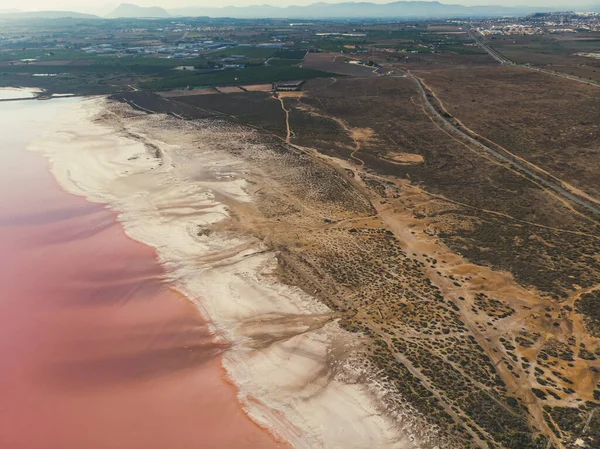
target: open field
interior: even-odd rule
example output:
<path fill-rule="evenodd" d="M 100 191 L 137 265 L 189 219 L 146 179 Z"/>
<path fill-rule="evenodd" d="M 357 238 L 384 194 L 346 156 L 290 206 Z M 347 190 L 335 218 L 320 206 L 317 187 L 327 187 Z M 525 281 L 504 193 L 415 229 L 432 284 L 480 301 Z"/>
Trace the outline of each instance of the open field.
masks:
<path fill-rule="evenodd" d="M 255 179 L 259 212 L 234 226 L 264 237 L 278 250 L 282 278 L 319 298 L 332 309 L 344 314 L 343 327 L 368 337 L 364 355 L 370 365 L 384 371 L 386 383 L 395 393 L 388 398 L 391 409 L 406 400 L 449 438 L 449 447 L 476 447 L 537 448 L 558 447 L 577 438 L 584 422 L 599 402 L 600 341 L 589 333 L 596 323 L 586 292 L 596 291 L 600 277 L 600 226 L 589 216 L 519 172 L 449 135 L 427 110 L 412 78 L 378 77 L 310 80 L 299 94 L 278 99 L 264 93 L 180 97 L 162 105 L 153 97 L 132 93 L 125 98 L 149 110 L 172 110 L 184 118 L 217 117 L 256 129 L 276 151 L 266 166 L 250 157 L 265 172 L 265 178 Z M 366 208 L 353 201 L 356 191 L 371 205 Z M 433 89 L 444 100 L 444 89 L 436 85 Z"/>
<path fill-rule="evenodd" d="M 203 74 L 183 75 L 177 75 L 141 84 L 144 88 L 160 90 L 165 89 L 179 88 L 188 86 L 195 87 L 225 85 L 254 84 L 301 79 L 307 79 L 330 76 L 328 72 L 306 68 L 285 66 L 281 67 L 260 66 L 239 70 L 230 70 Z"/>
<path fill-rule="evenodd" d="M 600 184 L 598 180 L 600 161 L 600 152 L 597 148 L 600 143 L 599 111 L 600 89 L 524 69 L 504 67 L 493 68 L 422 70 L 414 72 L 435 91 L 450 113 L 474 131 L 547 171 L 556 174 L 564 181 L 600 201 Z"/>
<path fill-rule="evenodd" d="M 321 53 L 309 53 L 304 60 L 302 66 L 307 68 L 329 72 L 349 76 L 376 76 L 375 72 L 375 68 L 351 64 L 348 62 L 353 59 L 341 55 L 328 52 L 323 52 Z"/>
<path fill-rule="evenodd" d="M 536 67 L 541 67 L 600 82 L 600 61 L 582 56 L 577 53 L 600 51 L 600 33 L 588 33 L 584 38 L 577 36 L 523 36 L 495 37 L 485 40 L 490 46 L 508 58 L 520 64 L 530 64 Z"/>
<path fill-rule="evenodd" d="M 302 63 L 302 59 L 279 59 L 273 58 L 268 60 L 268 63 L 265 65 L 278 67 L 285 66 L 294 66 L 298 65 Z"/>
<path fill-rule="evenodd" d="M 223 49 L 218 50 L 207 53 L 207 56 L 212 57 L 218 57 L 236 55 L 243 55 L 249 58 L 260 59 L 267 59 L 277 53 L 277 50 L 272 48 L 259 48 L 250 46 L 248 47 L 230 47 Z"/>

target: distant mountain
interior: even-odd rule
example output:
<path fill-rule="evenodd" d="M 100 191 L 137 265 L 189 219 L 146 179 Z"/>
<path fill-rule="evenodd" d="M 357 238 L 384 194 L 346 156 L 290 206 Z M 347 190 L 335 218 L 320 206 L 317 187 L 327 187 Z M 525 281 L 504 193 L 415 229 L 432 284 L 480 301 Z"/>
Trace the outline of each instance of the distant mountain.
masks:
<path fill-rule="evenodd" d="M 121 3 L 116 9 L 106 16 L 109 18 L 166 18 L 171 16 L 165 9 L 158 7 L 141 7 L 133 4 L 125 3 Z"/>
<path fill-rule="evenodd" d="M 56 19 L 61 18 L 95 19 L 99 18 L 98 16 L 70 11 L 34 11 L 32 12 L 6 12 L 4 13 L 0 12 L 0 19 L 17 19 L 40 18 Z"/>
<path fill-rule="evenodd" d="M 392 3 L 380 4 L 368 2 L 350 2 L 333 4 L 320 2 L 305 6 L 299 6 L 279 7 L 266 5 L 243 7 L 224 7 L 220 8 L 192 7 L 172 9 L 168 12 L 173 16 L 198 16 L 248 18 L 296 18 L 319 19 L 370 18 L 440 18 L 457 17 L 508 16 L 526 15 L 535 12 L 547 12 L 557 10 L 557 8 L 520 6 L 516 7 L 492 6 L 467 6 L 452 4 L 446 4 L 435 1 L 397 1 Z"/>

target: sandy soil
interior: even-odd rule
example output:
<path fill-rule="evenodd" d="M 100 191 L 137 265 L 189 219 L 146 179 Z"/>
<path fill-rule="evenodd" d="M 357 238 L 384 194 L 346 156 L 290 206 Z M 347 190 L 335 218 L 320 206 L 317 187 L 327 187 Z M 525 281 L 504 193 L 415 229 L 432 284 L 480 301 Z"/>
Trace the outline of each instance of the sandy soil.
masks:
<path fill-rule="evenodd" d="M 381 400 L 385 392 L 366 368 L 354 362 L 351 353 L 361 339 L 341 329 L 337 322 L 340 315 L 299 289 L 282 284 L 276 277 L 276 253 L 258 238 L 233 232 L 226 224 L 237 214 L 252 206 L 252 185 L 245 179 L 252 168 L 229 152 L 217 150 L 226 135 L 242 149 L 261 154 L 261 144 L 255 143 L 244 129 L 235 129 L 217 122 L 190 123 L 161 115 L 146 115 L 101 99 L 84 101 L 61 117 L 55 130 L 46 136 L 40 149 L 51 159 L 54 175 L 67 191 L 97 202 L 108 202 L 117 213 L 128 235 L 155 248 L 173 286 L 192 300 L 213 324 L 215 335 L 232 346 L 224 355 L 224 364 L 229 375 L 239 387 L 239 400 L 253 419 L 284 438 L 297 448 L 425 448 L 411 430 L 409 416 L 390 419 Z"/>
<path fill-rule="evenodd" d="M 409 153 L 397 153 L 388 159 L 401 164 L 410 164 L 421 163 L 425 161 L 422 155 L 415 154 Z"/>
<path fill-rule="evenodd" d="M 40 93 L 39 89 L 27 88 L 12 88 L 0 87 L 0 99 L 10 99 L 25 98 L 29 98 L 34 97 Z"/>
<path fill-rule="evenodd" d="M 246 90 L 252 92 L 269 92 L 272 90 L 273 86 L 270 84 L 257 84 L 255 85 L 249 85 L 241 86 Z"/>
<path fill-rule="evenodd" d="M 277 92 L 277 97 L 282 98 L 299 98 L 303 96 L 305 94 L 301 91 L 285 91 L 281 92 Z"/>

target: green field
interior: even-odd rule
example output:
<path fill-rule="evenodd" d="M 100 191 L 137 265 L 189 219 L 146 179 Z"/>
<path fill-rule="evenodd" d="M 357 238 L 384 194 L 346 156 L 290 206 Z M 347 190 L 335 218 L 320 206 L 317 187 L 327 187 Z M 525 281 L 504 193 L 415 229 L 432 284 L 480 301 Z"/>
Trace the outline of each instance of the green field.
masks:
<path fill-rule="evenodd" d="M 365 39 L 349 38 L 324 38 L 315 42 L 315 46 L 322 50 L 337 52 L 345 51 L 347 52 L 352 50 L 345 46 L 356 46 L 360 47 L 363 45 L 374 43 Z"/>
<path fill-rule="evenodd" d="M 259 59 L 261 58 L 266 59 L 273 56 L 277 53 L 277 49 L 271 48 L 267 48 L 248 46 L 236 46 L 234 47 L 230 47 L 224 48 L 219 50 L 206 53 L 206 57 L 225 57 L 235 55 L 242 55 L 251 58 Z"/>
<path fill-rule="evenodd" d="M 398 39 L 413 40 L 417 40 L 427 31 L 424 29 L 413 29 L 391 30 L 385 30 L 368 30 L 366 35 L 370 38 L 381 39 Z"/>
<path fill-rule="evenodd" d="M 0 74 L 7 74 L 60 73 L 76 74 L 129 75 L 168 76 L 174 68 L 182 65 L 191 66 L 207 64 L 207 59 L 203 57 L 188 59 L 175 59 L 127 56 L 125 57 L 97 57 L 84 60 L 64 61 L 56 61 L 56 64 L 40 64 L 36 63 L 7 65 L 0 66 Z"/>
<path fill-rule="evenodd" d="M 302 59 L 270 59 L 268 63 L 269 66 L 273 67 L 277 67 L 292 66 L 300 64 L 302 61 Z"/>
<path fill-rule="evenodd" d="M 280 50 L 280 51 L 275 52 L 274 57 L 282 59 L 286 59 L 301 60 L 305 57 L 306 54 L 306 50 Z"/>
<path fill-rule="evenodd" d="M 302 79 L 308 79 L 322 77 L 330 77 L 330 73 L 310 69 L 295 67 L 280 67 L 260 66 L 237 70 L 221 71 L 203 74 L 176 76 L 160 79 L 144 83 L 140 87 L 157 90 L 179 88 L 190 86 L 195 87 L 225 85 L 233 85 L 259 83 L 267 83 L 279 81 Z"/>
<path fill-rule="evenodd" d="M 442 45 L 438 48 L 443 51 L 447 51 L 463 55 L 474 55 L 487 54 L 484 50 L 477 46 L 459 45 Z"/>
<path fill-rule="evenodd" d="M 20 50 L 15 49 L 0 53 L 0 61 L 7 61 L 25 59 L 33 59 L 38 58 L 43 61 L 79 60 L 85 59 L 89 59 L 93 57 L 99 57 L 90 55 L 78 50 L 73 50 L 53 49 L 43 48 L 35 49 L 30 49 Z M 107 55 L 101 57 L 111 57 L 116 58 L 116 55 Z"/>

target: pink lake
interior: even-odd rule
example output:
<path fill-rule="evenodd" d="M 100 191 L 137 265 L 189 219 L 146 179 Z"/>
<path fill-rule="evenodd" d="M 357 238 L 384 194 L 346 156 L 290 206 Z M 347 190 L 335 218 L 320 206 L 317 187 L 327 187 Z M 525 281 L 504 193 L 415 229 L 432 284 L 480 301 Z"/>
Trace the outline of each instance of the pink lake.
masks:
<path fill-rule="evenodd" d="M 269 433 L 255 425 L 245 414 L 237 402 L 235 387 L 226 381 L 219 356 L 227 348 L 214 343 L 205 322 L 191 303 L 166 285 L 153 249 L 128 239 L 111 210 L 62 191 L 48 170 L 48 161 L 39 154 L 26 150 L 28 143 L 39 135 L 54 114 L 55 105 L 79 100 L 62 100 L 11 102 L 0 105 L 0 448 L 21 449 L 125 449 L 275 448 L 288 446 L 273 440 Z"/>

